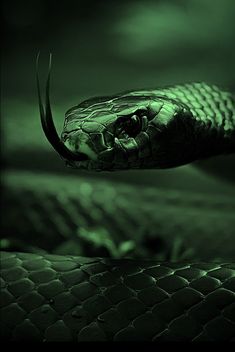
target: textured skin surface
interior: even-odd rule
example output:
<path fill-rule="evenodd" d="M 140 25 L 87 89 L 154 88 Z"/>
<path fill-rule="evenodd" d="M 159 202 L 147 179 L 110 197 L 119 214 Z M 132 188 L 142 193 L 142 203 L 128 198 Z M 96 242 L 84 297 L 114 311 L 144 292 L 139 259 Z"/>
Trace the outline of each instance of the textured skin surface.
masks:
<path fill-rule="evenodd" d="M 1 252 L 1 338 L 17 340 L 69 341 L 114 340 L 188 341 L 222 341 L 235 339 L 235 289 L 234 285 L 235 273 L 235 265 L 230 263 L 160 263 L 155 261 L 103 259 L 16 253 L 5 253 Z M 195 149 L 197 153 L 192 159 L 209 156 L 220 152 L 225 153 L 234 152 L 234 102 L 230 94 L 220 92 L 217 88 L 198 84 L 153 92 L 171 99 L 178 99 L 189 108 L 194 117 L 196 129 L 195 136 L 199 138 L 199 143 Z M 96 206 L 93 198 L 85 197 L 77 207 L 86 211 L 91 208 L 102 210 L 105 204 Z M 29 202 L 35 203 L 41 196 L 32 188 L 28 193 Z M 21 187 L 14 189 L 11 184 L 9 191 L 18 192 L 19 200 L 25 194 Z M 66 200 L 54 192 L 51 198 L 56 203 Z M 169 219 L 168 209 L 164 216 L 164 211 L 156 216 L 158 222 L 163 217 Z M 139 209 L 134 207 L 133 216 L 135 229 Z M 95 222 L 103 217 L 95 211 L 91 218 Z M 226 228 L 226 220 L 233 221 L 230 217 L 222 219 L 222 227 Z M 146 90 L 141 92 L 132 92 L 132 96 L 145 95 Z M 32 211 L 31 218 L 34 222 L 39 213 Z M 119 211 L 125 209 L 129 220 L 130 216 L 122 202 Z M 186 223 L 193 223 L 188 211 Z M 111 229 L 112 229 L 115 209 L 111 214 Z M 213 147 L 204 148 L 208 141 L 212 142 Z M 205 199 L 201 198 L 198 203 L 205 204 Z M 144 207 L 149 205 L 148 194 Z M 210 222 L 214 224 L 214 211 Z M 73 204 L 73 196 L 68 199 Z M 151 203 L 151 213 L 155 214 Z M 62 209 L 56 205 L 59 213 Z M 196 229 L 191 229 L 194 236 Z M 207 212 L 205 218 L 208 225 Z M 221 210 L 217 214 L 221 217 Z M 217 225 L 213 232 L 218 230 Z M 216 143 L 218 149 L 214 148 Z"/>
<path fill-rule="evenodd" d="M 106 230 L 113 242 L 117 245 L 124 241 L 134 241 L 136 248 L 143 251 L 142 257 L 148 257 L 149 253 L 144 251 L 144 239 L 148 237 L 162 241 L 151 245 L 152 255 L 159 254 L 159 247 L 160 243 L 170 251 L 177 237 L 181 237 L 184 250 L 193 248 L 193 259 L 205 261 L 220 260 L 233 261 L 234 257 L 235 214 L 235 201 L 233 197 L 223 196 L 219 193 L 209 194 L 184 191 L 167 190 L 146 186 L 141 188 L 124 184 L 98 180 L 93 180 L 86 177 L 76 176 L 51 175 L 47 173 L 17 172 L 7 172 L 3 178 L 4 182 L 4 191 L 2 195 L 2 201 L 4 205 L 2 212 L 2 232 L 8 238 L 14 238 L 15 234 L 26 243 L 51 251 L 64 240 L 74 239 L 74 235 L 78 235 L 81 228 L 95 230 L 101 228 Z M 210 247 L 204 244 L 210 242 Z"/>
<path fill-rule="evenodd" d="M 227 263 L 214 264 L 202 263 L 159 263 L 152 261 L 118 260 L 95 258 L 68 257 L 48 255 L 43 256 L 21 253 L 11 253 L 1 252 L 1 317 L 1 332 L 4 338 L 16 340 L 74 341 L 123 341 L 127 340 L 156 341 L 222 341 L 235 339 L 235 264 Z"/>

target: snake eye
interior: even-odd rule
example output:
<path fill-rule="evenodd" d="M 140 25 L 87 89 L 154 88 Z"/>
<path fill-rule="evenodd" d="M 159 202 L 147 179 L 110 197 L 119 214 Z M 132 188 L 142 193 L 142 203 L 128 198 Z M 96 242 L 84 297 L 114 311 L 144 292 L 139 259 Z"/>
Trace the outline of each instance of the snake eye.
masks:
<path fill-rule="evenodd" d="M 142 118 L 139 116 L 135 114 L 136 115 L 133 115 L 126 120 L 124 126 L 124 130 L 129 137 L 135 137 L 141 132 L 142 128 Z"/>

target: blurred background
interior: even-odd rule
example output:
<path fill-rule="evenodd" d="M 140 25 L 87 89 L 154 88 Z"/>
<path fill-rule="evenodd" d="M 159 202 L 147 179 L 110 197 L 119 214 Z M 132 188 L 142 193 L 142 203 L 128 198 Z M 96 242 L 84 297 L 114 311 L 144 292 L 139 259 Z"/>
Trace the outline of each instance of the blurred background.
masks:
<path fill-rule="evenodd" d="M 187 255 L 198 259 L 231 258 L 233 254 L 235 225 L 234 212 L 234 185 L 231 181 L 234 162 L 231 157 L 221 157 L 170 170 L 152 170 L 109 173 L 90 173 L 67 169 L 45 138 L 40 125 L 35 84 L 35 58 L 40 49 L 40 68 L 42 83 L 46 79 L 49 51 L 53 53 L 51 98 L 54 118 L 58 131 L 62 129 L 65 111 L 85 99 L 100 95 L 110 95 L 131 89 L 153 88 L 195 81 L 204 81 L 235 92 L 235 49 L 234 45 L 235 29 L 235 2 L 231 0 L 144 0 L 109 1 L 69 0 L 65 1 L 45 0 L 3 0 L 1 4 L 5 39 L 2 48 L 2 73 L 1 77 L 2 95 L 2 157 L 4 166 L 2 208 L 2 248 L 31 251 L 39 250 L 90 255 L 96 254 L 121 256 L 129 253 L 142 256 L 156 255 L 160 258 L 167 259 Z"/>

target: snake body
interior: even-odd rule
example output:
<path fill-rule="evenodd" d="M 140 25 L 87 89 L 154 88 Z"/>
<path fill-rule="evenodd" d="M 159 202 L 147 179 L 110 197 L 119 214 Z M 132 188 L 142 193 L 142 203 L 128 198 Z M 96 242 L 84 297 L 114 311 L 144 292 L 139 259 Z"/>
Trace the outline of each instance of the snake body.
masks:
<path fill-rule="evenodd" d="M 1 253 L 1 274 L 3 305 L 1 312 L 1 331 L 4 338 L 15 340 L 72 341 L 150 341 L 201 341 L 232 340 L 235 336 L 234 306 L 235 284 L 235 265 L 226 263 L 215 264 L 201 263 L 170 263 L 124 259 L 120 260 L 95 258 L 86 258 L 67 256 L 40 255 L 20 253 Z"/>
<path fill-rule="evenodd" d="M 231 263 L 167 263 L 148 260 L 91 258 L 1 252 L 1 281 L 2 285 L 1 332 L 3 338 L 16 340 L 71 341 L 102 341 L 107 340 L 122 341 L 145 340 L 160 341 L 204 341 L 235 340 L 235 265 Z M 42 124 L 48 139 L 70 166 L 78 168 L 105 170 L 140 168 L 165 168 L 179 166 L 195 160 L 221 154 L 233 153 L 235 149 L 234 133 L 235 129 L 235 101 L 230 93 L 223 92 L 216 87 L 200 83 L 190 84 L 163 89 L 134 91 L 103 98 L 95 98 L 82 103 L 67 111 L 61 140 L 55 133 L 49 102 L 49 81 L 48 79 L 45 112 L 39 95 Z"/>

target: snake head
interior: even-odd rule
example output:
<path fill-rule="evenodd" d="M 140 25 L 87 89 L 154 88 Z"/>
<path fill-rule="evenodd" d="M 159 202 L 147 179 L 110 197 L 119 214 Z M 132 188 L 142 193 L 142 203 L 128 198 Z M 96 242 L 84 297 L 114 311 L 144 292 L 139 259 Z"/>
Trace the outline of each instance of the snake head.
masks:
<path fill-rule="evenodd" d="M 40 115 L 42 127 L 49 142 L 65 161 L 68 166 L 75 168 L 93 170 L 118 170 L 146 168 L 163 168 L 181 165 L 191 160 L 192 154 L 188 153 L 191 142 L 190 137 L 191 130 L 190 123 L 192 115 L 187 107 L 181 103 L 149 91 L 130 92 L 110 97 L 103 97 L 90 99 L 83 102 L 67 111 L 61 138 L 58 135 L 53 121 L 49 97 L 51 62 L 51 55 L 50 57 L 48 77 L 46 85 L 45 109 L 42 102 L 38 74 L 37 75 L 37 83 Z M 37 73 L 38 71 L 38 57 L 37 59 Z"/>
<path fill-rule="evenodd" d="M 175 166 L 180 163 L 182 156 L 182 152 L 177 144 L 182 145 L 182 141 L 187 133 L 185 129 L 185 119 L 190 120 L 191 114 L 187 107 L 180 103 L 164 97 L 151 94 L 144 94 L 132 95 L 132 93 L 128 93 L 114 97 L 103 97 L 87 100 L 72 108 L 66 113 L 64 127 L 61 138 L 65 146 L 74 154 L 79 153 L 85 156 L 85 160 L 78 161 L 76 160 L 67 162 L 70 167 L 95 170 L 117 170 L 147 168 L 161 168 Z"/>

